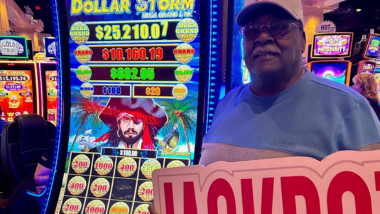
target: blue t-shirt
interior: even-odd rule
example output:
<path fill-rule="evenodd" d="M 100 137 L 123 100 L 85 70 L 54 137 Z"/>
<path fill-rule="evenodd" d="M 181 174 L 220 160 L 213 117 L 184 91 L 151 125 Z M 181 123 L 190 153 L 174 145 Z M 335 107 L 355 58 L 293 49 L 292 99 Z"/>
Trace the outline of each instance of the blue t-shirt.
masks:
<path fill-rule="evenodd" d="M 340 150 L 355 150 L 374 143 L 380 142 L 380 125 L 376 115 L 367 100 L 350 87 L 318 76 L 310 72 L 306 72 L 306 74 L 289 88 L 277 95 L 269 97 L 259 97 L 252 93 L 249 84 L 241 86 L 229 92 L 220 102 L 216 110 L 214 120 L 207 134 L 204 138 L 204 143 L 221 143 L 258 149 L 265 149 L 279 151 L 298 155 L 311 157 L 320 160 L 328 155 Z"/>

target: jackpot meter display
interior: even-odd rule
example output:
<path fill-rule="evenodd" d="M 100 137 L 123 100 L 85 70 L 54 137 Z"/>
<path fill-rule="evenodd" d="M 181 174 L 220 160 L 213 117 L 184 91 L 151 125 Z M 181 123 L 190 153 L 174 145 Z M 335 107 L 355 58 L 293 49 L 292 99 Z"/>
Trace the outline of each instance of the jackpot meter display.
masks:
<path fill-rule="evenodd" d="M 34 101 L 33 96 L 32 72 L 29 70 L 0 70 L 0 104 L 2 109 L 2 113 L 1 118 L 6 121 L 13 122 L 14 118 L 19 115 L 28 114 L 34 113 L 33 103 Z"/>
<path fill-rule="evenodd" d="M 202 141 L 198 133 L 202 126 L 203 119 L 198 117 L 204 109 L 203 100 L 206 78 L 212 79 L 208 69 L 215 66 L 216 58 L 208 59 L 211 40 L 217 42 L 217 34 L 210 31 L 219 25 L 204 25 L 209 32 L 202 35 L 200 18 L 201 11 L 205 12 L 205 21 L 212 21 L 200 4 L 201 0 L 184 0 L 180 1 L 160 0 L 111 0 L 93 1 L 72 0 L 55 3 L 55 12 L 59 11 L 57 26 L 59 30 L 65 28 L 66 36 L 57 31 L 59 45 L 68 41 L 67 46 L 60 46 L 57 53 L 58 69 L 57 92 L 58 96 L 57 113 L 63 107 L 59 96 L 61 88 L 69 87 L 70 95 L 70 105 L 64 105 L 71 110 L 63 117 L 58 113 L 57 120 L 58 140 L 56 151 L 65 147 L 65 166 L 58 202 L 56 206 L 56 213 L 148 213 L 147 207 L 153 200 L 152 172 L 157 169 L 191 165 L 194 161 L 195 142 Z M 61 123 L 69 124 L 68 137 L 62 135 L 65 129 Z M 59 80 L 70 72 L 70 78 L 67 82 Z M 54 74 L 48 73 L 45 80 L 54 80 Z M 206 7 L 214 8 L 212 4 Z M 58 141 L 63 138 L 68 141 Z M 60 164 L 58 159 L 56 165 Z"/>

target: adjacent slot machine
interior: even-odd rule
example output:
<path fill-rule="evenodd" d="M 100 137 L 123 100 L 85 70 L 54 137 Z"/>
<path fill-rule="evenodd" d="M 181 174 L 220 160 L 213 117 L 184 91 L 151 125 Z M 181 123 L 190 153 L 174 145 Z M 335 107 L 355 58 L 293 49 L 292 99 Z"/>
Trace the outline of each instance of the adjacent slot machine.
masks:
<path fill-rule="evenodd" d="M 366 46 L 363 52 L 363 58 L 366 59 L 375 60 L 377 59 L 379 55 L 380 43 L 380 34 L 372 33 L 370 33 L 368 38 Z"/>
<path fill-rule="evenodd" d="M 0 36 L 0 60 L 5 60 L 0 62 L 0 104 L 3 110 L 1 117 L 8 122 L 12 122 L 16 116 L 24 114 L 31 114 L 35 113 L 40 114 L 40 97 L 38 96 L 39 90 L 39 85 L 36 64 L 31 62 L 14 61 L 17 60 L 24 60 L 29 59 L 27 42 L 25 37 L 17 36 Z"/>
<path fill-rule="evenodd" d="M 377 66 L 376 62 L 367 60 L 363 60 L 359 62 L 358 67 L 358 74 L 365 73 L 369 73 L 374 74 L 375 72 L 376 64 Z"/>
<path fill-rule="evenodd" d="M 218 87 L 215 76 L 218 75 L 221 59 L 218 55 L 220 36 L 218 30 L 221 24 L 219 1 L 186 0 L 180 1 L 157 0 L 149 1 L 134 0 L 90 1 L 72 0 L 70 1 L 53 1 L 56 30 L 57 58 L 57 131 L 55 155 L 50 181 L 52 185 L 46 188 L 46 199 L 42 213 L 73 213 L 149 213 L 147 208 L 153 200 L 152 172 L 157 169 L 184 166 L 198 163 L 203 134 L 208 126 L 206 122 L 215 109 L 217 97 L 215 92 Z"/>
<path fill-rule="evenodd" d="M 5 121 L 12 122 L 16 116 L 26 114 L 40 114 L 40 97 L 38 96 L 39 90 L 39 85 L 37 71 L 35 63 L 27 62 L 0 62 L 0 104 L 2 108 L 2 114 L 1 116 Z"/>
<path fill-rule="evenodd" d="M 352 63 L 347 60 L 337 60 L 337 58 L 347 58 L 351 57 L 353 33 L 339 32 L 333 33 L 315 34 L 314 37 L 311 51 L 310 58 L 320 60 L 310 62 L 308 66 L 309 70 L 322 77 L 348 85 L 350 84 L 351 73 L 351 69 Z M 319 59 L 326 59 L 323 61 Z"/>
<path fill-rule="evenodd" d="M 55 126 L 57 121 L 57 71 L 56 62 L 39 62 L 38 65 L 39 79 L 40 83 L 41 101 L 41 114 L 47 121 L 52 122 Z"/>

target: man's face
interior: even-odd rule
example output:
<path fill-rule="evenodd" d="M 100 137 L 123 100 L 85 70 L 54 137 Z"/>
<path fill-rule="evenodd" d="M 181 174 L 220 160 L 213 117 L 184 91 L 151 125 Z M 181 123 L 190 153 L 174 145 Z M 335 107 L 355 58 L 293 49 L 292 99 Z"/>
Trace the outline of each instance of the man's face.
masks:
<path fill-rule="evenodd" d="M 124 117 L 119 121 L 118 125 L 118 129 L 120 136 L 123 141 L 124 142 L 128 144 L 133 144 L 137 142 L 142 136 L 143 130 L 143 125 L 144 125 L 142 120 L 131 115 L 129 116 Z"/>
<path fill-rule="evenodd" d="M 293 73 L 297 71 L 297 67 L 302 63 L 302 53 L 305 49 L 306 43 L 305 33 L 294 26 L 290 32 L 282 36 L 277 36 L 270 32 L 266 26 L 264 26 L 260 34 L 252 39 L 244 39 L 243 45 L 245 62 L 248 69 L 253 76 L 253 78 L 268 75 L 279 74 L 288 72 L 288 75 L 293 75 Z M 273 11 L 269 14 L 264 14 L 257 16 L 257 18 L 252 20 L 251 26 L 258 25 L 262 25 L 274 23 L 289 22 L 289 23 L 293 22 L 297 25 L 301 25 L 294 20 L 292 21 L 289 16 L 283 12 L 275 12 Z"/>

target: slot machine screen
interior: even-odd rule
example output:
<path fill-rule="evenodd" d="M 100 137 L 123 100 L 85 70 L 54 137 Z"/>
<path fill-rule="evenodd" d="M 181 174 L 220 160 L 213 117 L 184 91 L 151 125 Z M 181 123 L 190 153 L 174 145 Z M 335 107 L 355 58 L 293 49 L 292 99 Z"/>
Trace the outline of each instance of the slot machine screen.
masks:
<path fill-rule="evenodd" d="M 60 197 L 57 207 L 60 213 L 74 212 L 119 213 L 148 213 L 147 207 L 153 200 L 152 173 L 155 169 L 187 166 L 193 163 L 197 123 L 199 77 L 200 33 L 199 23 L 200 0 L 182 1 L 168 1 L 164 4 L 159 4 L 154 1 L 117 1 L 102 1 L 102 5 L 97 1 L 74 1 L 66 1 L 67 14 L 70 36 L 71 110 L 69 138 L 65 174 Z"/>
<path fill-rule="evenodd" d="M 380 34 L 370 34 L 370 38 L 368 40 L 366 48 L 364 52 L 364 57 L 367 58 L 377 59 L 378 55 L 379 57 L 380 39 Z"/>
<path fill-rule="evenodd" d="M 361 65 L 361 66 L 359 74 L 362 73 L 369 73 L 374 74 L 376 66 L 376 63 L 374 62 L 364 62 L 359 64 Z"/>
<path fill-rule="evenodd" d="M 57 119 L 57 71 L 55 70 L 46 70 L 45 73 L 46 88 L 47 104 L 47 120 L 51 122 L 55 125 L 56 125 Z"/>
<path fill-rule="evenodd" d="M 318 62 L 312 62 L 311 65 L 311 71 L 317 75 L 343 84 L 346 84 L 348 79 L 350 78 L 350 63 L 346 62 L 316 61 Z"/>
<path fill-rule="evenodd" d="M 3 110 L 2 114 L 2 118 L 7 121 L 12 122 L 16 116 L 24 114 L 33 114 L 33 95 L 32 72 L 29 70 L 1 70 L 0 77 L 0 104 Z"/>
<path fill-rule="evenodd" d="M 329 58 L 350 57 L 351 55 L 352 45 L 352 41 L 353 33 L 328 33 L 326 34 L 315 34 L 314 37 L 311 54 L 311 58 Z"/>

